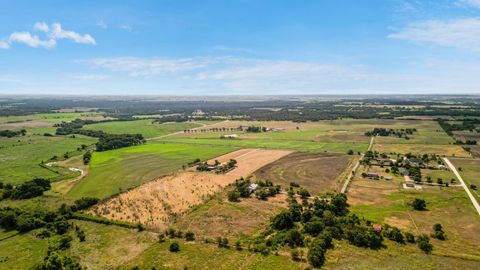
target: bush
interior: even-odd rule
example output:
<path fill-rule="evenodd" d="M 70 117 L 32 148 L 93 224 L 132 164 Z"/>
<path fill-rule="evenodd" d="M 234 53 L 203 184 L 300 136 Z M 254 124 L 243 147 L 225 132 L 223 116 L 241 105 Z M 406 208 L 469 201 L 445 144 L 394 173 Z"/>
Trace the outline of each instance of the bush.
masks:
<path fill-rule="evenodd" d="M 227 193 L 228 200 L 231 202 L 238 202 L 240 197 L 240 192 L 236 191 L 237 190 L 232 190 Z"/>
<path fill-rule="evenodd" d="M 195 240 L 195 236 L 193 232 L 189 231 L 188 230 L 185 234 L 185 237 L 186 241 L 193 241 Z"/>
<path fill-rule="evenodd" d="M 412 201 L 411 205 L 415 211 L 416 210 L 421 211 L 426 210 L 426 201 L 422 199 L 416 198 Z"/>
<path fill-rule="evenodd" d="M 176 242 L 174 242 L 170 244 L 169 249 L 170 252 L 178 252 L 180 251 L 180 247 L 178 243 Z"/>
<path fill-rule="evenodd" d="M 283 211 L 280 213 L 272 219 L 272 227 L 277 230 L 284 230 L 293 228 L 294 224 L 291 213 L 287 211 Z"/>
<path fill-rule="evenodd" d="M 424 234 L 417 237 L 417 244 L 419 248 L 427 254 L 430 254 L 433 249 L 433 247 L 428 236 Z"/>
<path fill-rule="evenodd" d="M 325 249 L 323 248 L 322 247 L 320 242 L 315 240 L 314 240 L 311 245 L 308 251 L 308 260 L 312 266 L 318 268 L 322 267 L 325 261 Z"/>
<path fill-rule="evenodd" d="M 405 236 L 406 241 L 409 243 L 415 243 L 415 238 L 413 234 L 408 232 L 405 232 L 404 236 Z"/>

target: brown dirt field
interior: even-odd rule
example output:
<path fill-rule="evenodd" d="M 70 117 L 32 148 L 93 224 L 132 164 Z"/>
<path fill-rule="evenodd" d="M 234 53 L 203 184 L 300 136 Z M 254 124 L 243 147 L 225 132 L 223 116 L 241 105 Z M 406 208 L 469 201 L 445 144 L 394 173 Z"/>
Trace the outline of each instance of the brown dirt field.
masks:
<path fill-rule="evenodd" d="M 277 214 L 283 209 L 288 207 L 286 200 L 287 194 L 279 194 L 273 198 L 269 198 L 267 201 L 259 200 L 253 197 L 241 200 L 241 202 L 234 203 L 227 200 L 226 190 L 211 200 L 192 210 L 179 218 L 175 225 L 178 229 L 191 231 L 198 235 L 211 238 L 222 237 L 236 238 L 244 235 L 249 236 L 256 233 L 267 225 L 272 217 Z"/>
<path fill-rule="evenodd" d="M 1 124 L 0 126 L 0 130 L 4 130 L 8 129 L 15 130 L 20 129 L 39 128 L 43 128 L 52 127 L 54 123 L 46 121 L 37 120 L 35 121 L 28 121 L 15 123 L 11 123 Z"/>
<path fill-rule="evenodd" d="M 341 187 L 346 172 L 350 171 L 346 169 L 352 167 L 354 156 L 334 154 L 323 154 L 305 153 L 297 152 L 289 155 L 263 167 L 255 172 L 256 179 L 272 181 L 275 184 L 279 184 L 283 186 L 288 186 L 291 182 L 295 182 L 304 187 L 314 194 L 326 191 L 338 191 Z"/>
<path fill-rule="evenodd" d="M 176 216 L 203 202 L 215 193 L 220 191 L 235 180 L 241 177 L 246 177 L 261 167 L 291 153 L 290 151 L 250 149 L 243 149 L 215 158 L 220 161 L 226 161 L 232 158 L 236 159 L 238 163 L 235 169 L 225 174 L 216 174 L 208 172 L 180 172 L 153 181 L 145 184 L 111 199 L 91 209 L 90 213 L 112 219 L 137 223 L 141 223 L 150 228 L 157 229 L 165 229 L 168 225 L 174 216 Z"/>

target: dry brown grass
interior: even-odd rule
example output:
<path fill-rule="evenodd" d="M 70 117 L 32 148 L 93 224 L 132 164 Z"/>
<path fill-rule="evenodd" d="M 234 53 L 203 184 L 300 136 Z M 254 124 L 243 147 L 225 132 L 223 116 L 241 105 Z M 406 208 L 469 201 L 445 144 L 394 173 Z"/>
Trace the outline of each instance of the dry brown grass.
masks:
<path fill-rule="evenodd" d="M 215 158 L 220 161 L 226 161 L 232 158 L 236 159 L 238 163 L 237 168 L 225 174 L 216 174 L 208 172 L 180 172 L 145 184 L 111 199 L 97 206 L 90 210 L 91 213 L 111 219 L 126 221 L 137 223 L 141 223 L 150 228 L 161 229 L 165 229 L 173 217 L 185 212 L 193 206 L 197 205 L 203 202 L 215 193 L 220 191 L 225 187 L 240 177 L 245 177 L 249 175 L 259 168 L 284 156 L 288 155 L 291 151 L 248 149 L 243 149 Z"/>

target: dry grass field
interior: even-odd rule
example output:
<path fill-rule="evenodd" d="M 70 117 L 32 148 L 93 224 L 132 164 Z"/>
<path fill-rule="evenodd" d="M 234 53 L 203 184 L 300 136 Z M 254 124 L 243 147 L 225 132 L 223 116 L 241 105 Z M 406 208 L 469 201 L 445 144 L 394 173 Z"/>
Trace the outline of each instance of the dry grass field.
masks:
<path fill-rule="evenodd" d="M 254 174 L 256 179 L 272 181 L 275 184 L 279 184 L 283 186 L 288 186 L 291 182 L 295 182 L 315 194 L 320 192 L 331 191 L 339 191 L 343 182 L 345 174 L 349 172 L 348 168 L 352 167 L 356 156 L 336 154 L 320 154 L 296 152 L 291 154 L 261 168 Z"/>
<path fill-rule="evenodd" d="M 201 203 L 215 193 L 220 191 L 226 186 L 238 178 L 248 176 L 259 168 L 284 156 L 288 155 L 290 151 L 252 149 L 244 149 L 215 158 L 222 162 L 232 158 L 238 160 L 237 168 L 225 174 L 216 174 L 208 172 L 180 172 L 145 184 L 111 199 L 91 209 L 90 213 L 112 219 L 137 223 L 141 223 L 150 228 L 159 229 L 164 229 L 173 217 L 186 211 L 193 206 Z"/>
<path fill-rule="evenodd" d="M 461 146 L 455 145 L 438 145 L 416 144 L 383 144 L 377 143 L 373 145 L 373 150 L 380 152 L 389 153 L 398 153 L 405 154 L 409 153 L 416 154 L 436 154 L 441 156 L 458 157 L 471 157 L 470 153 L 466 152 Z"/>
<path fill-rule="evenodd" d="M 224 192 L 217 194 L 215 197 L 203 204 L 193 208 L 183 215 L 172 225 L 181 230 L 194 232 L 196 235 L 209 238 L 223 237 L 234 238 L 250 237 L 267 226 L 269 224 L 270 218 L 277 214 L 283 209 L 287 208 L 286 194 L 280 194 L 267 200 L 260 200 L 254 197 L 243 199 L 239 202 L 230 202 L 227 198 L 227 192 L 232 188 L 227 188 Z"/>

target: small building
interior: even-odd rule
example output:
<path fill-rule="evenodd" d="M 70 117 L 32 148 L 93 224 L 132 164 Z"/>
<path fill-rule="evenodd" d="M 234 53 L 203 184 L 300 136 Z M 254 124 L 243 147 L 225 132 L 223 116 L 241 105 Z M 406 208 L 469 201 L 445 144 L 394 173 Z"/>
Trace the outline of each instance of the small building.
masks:
<path fill-rule="evenodd" d="M 414 163 L 418 164 L 423 163 L 423 160 L 418 158 L 411 158 L 409 159 L 405 159 L 405 162 L 408 163 Z"/>
<path fill-rule="evenodd" d="M 248 188 L 250 192 L 255 192 L 258 187 L 258 184 L 254 183 L 253 183 L 249 185 Z"/>
<path fill-rule="evenodd" d="M 372 179 L 376 180 L 380 179 L 380 176 L 376 173 L 368 172 L 366 175 L 367 177 Z"/>
<path fill-rule="evenodd" d="M 446 168 L 446 166 L 442 164 L 438 166 L 438 169 L 441 170 L 445 170 Z"/>
<path fill-rule="evenodd" d="M 227 134 L 222 136 L 224 138 L 238 138 L 239 137 L 238 134 Z"/>
<path fill-rule="evenodd" d="M 404 168 L 400 168 L 399 171 L 402 175 L 407 176 L 409 175 L 409 171 L 408 170 Z"/>
<path fill-rule="evenodd" d="M 391 176 L 385 176 L 384 179 L 387 180 L 391 180 L 394 178 Z"/>

